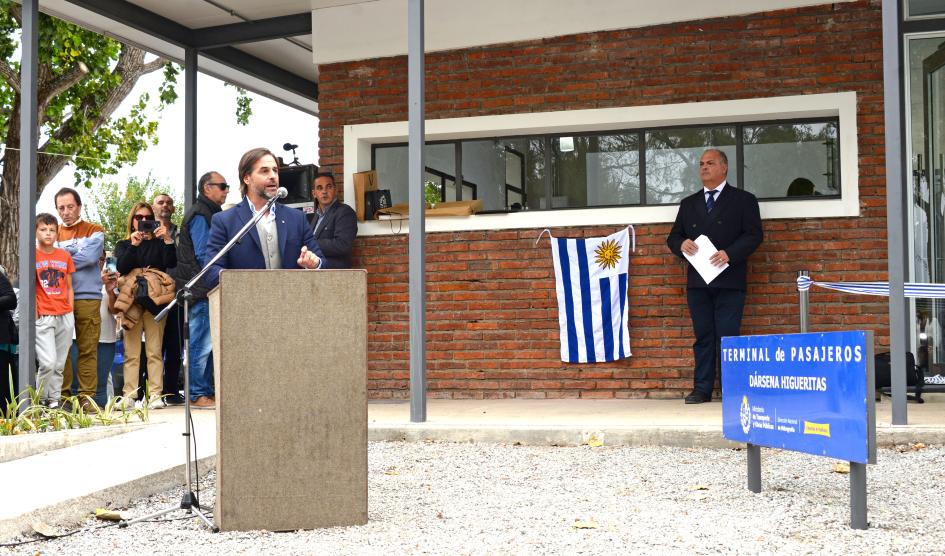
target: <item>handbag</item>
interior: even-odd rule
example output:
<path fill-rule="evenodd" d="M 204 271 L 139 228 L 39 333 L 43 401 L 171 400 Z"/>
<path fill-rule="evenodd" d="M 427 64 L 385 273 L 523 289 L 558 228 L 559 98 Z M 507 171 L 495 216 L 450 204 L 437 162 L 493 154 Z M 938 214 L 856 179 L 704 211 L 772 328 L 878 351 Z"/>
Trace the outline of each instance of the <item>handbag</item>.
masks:
<path fill-rule="evenodd" d="M 365 191 L 365 220 L 373 220 L 377 218 L 377 211 L 388 208 L 392 205 L 391 200 L 391 193 L 389 189 L 384 190 Z"/>
<path fill-rule="evenodd" d="M 165 305 L 160 306 L 155 303 L 149 294 L 148 282 L 144 275 L 140 275 L 136 277 L 136 286 L 134 302 L 153 315 L 158 315 Z"/>

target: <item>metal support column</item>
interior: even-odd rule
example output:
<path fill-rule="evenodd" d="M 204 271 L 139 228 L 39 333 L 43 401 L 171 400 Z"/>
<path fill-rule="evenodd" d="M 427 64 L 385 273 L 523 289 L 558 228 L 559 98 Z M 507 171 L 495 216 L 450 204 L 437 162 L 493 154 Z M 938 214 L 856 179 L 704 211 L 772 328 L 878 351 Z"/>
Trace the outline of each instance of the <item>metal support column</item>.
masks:
<path fill-rule="evenodd" d="M 184 165 L 185 169 L 184 188 L 185 212 L 190 208 L 196 198 L 197 162 L 197 50 L 192 48 L 185 49 L 184 64 L 185 85 L 184 90 Z"/>
<path fill-rule="evenodd" d="M 34 222 L 37 197 L 37 164 L 38 132 L 37 100 L 38 84 L 38 21 L 39 17 L 38 0 L 22 0 L 22 51 L 21 74 L 20 136 L 19 247 L 20 255 L 18 272 L 20 288 L 20 321 L 18 355 L 18 393 L 25 393 L 30 382 L 35 366 L 35 321 L 33 317 L 35 310 L 35 229 Z"/>
<path fill-rule="evenodd" d="M 455 178 L 454 182 L 456 193 L 456 201 L 460 201 L 463 200 L 463 181 L 464 181 L 462 168 L 463 152 L 462 145 L 463 145 L 462 141 L 457 141 L 454 148 L 454 172 Z"/>
<path fill-rule="evenodd" d="M 409 324 L 410 346 L 410 412 L 411 422 L 426 422 L 425 305 L 425 251 L 424 148 L 425 138 L 424 73 L 424 0 L 409 0 L 408 5 L 408 184 L 409 192 L 408 201 L 412 212 L 409 224 Z"/>
<path fill-rule="evenodd" d="M 809 290 L 799 291 L 799 317 L 800 333 L 807 333 L 809 324 Z M 809 277 L 809 271 L 803 270 L 798 272 L 798 277 Z"/>
<path fill-rule="evenodd" d="M 552 156 L 553 140 L 546 136 L 543 139 L 543 162 L 544 176 L 545 198 L 545 206 L 540 208 L 553 209 L 553 181 Z"/>
<path fill-rule="evenodd" d="M 882 0 L 883 59 L 886 183 L 886 205 L 888 249 L 889 307 L 890 348 L 892 399 L 892 425 L 907 425 L 905 356 L 909 335 L 906 325 L 906 301 L 904 295 L 906 239 L 903 194 L 903 145 L 905 140 L 901 118 L 902 98 L 902 74 L 901 37 L 899 31 L 900 14 L 899 10 L 901 2 L 897 0 Z"/>
<path fill-rule="evenodd" d="M 851 528 L 856 529 L 868 529 L 867 510 L 867 465 L 862 463 L 850 462 L 850 490 Z"/>
<path fill-rule="evenodd" d="M 760 493 L 762 489 L 761 472 L 761 450 L 760 446 L 749 443 L 747 445 L 747 485 L 749 490 L 754 493 Z"/>

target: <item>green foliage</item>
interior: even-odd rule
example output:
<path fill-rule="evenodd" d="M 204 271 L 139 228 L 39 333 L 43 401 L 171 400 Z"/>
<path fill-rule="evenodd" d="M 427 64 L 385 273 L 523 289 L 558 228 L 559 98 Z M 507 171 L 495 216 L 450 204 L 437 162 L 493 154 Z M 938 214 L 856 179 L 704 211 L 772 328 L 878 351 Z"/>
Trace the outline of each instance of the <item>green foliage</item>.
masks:
<path fill-rule="evenodd" d="M 248 92 L 243 88 L 233 84 L 226 82 L 224 86 L 231 86 L 236 88 L 237 92 L 237 98 L 236 117 L 237 123 L 244 126 L 247 125 L 252 114 L 252 106 L 251 108 L 252 99 L 248 96 Z"/>
<path fill-rule="evenodd" d="M 164 76 L 165 80 L 159 88 L 159 92 L 161 104 L 161 108 L 174 103 L 178 96 L 175 89 L 179 72 L 179 67 L 175 64 L 169 63 L 164 66 Z"/>
<path fill-rule="evenodd" d="M 60 407 L 54 409 L 45 407 L 41 402 L 39 391 L 30 386 L 14 403 L 10 403 L 4 413 L 0 413 L 0 437 L 30 433 L 38 433 L 80 428 L 88 428 L 94 425 L 109 425 L 119 423 L 127 424 L 133 416 L 143 422 L 149 421 L 145 403 L 143 410 L 139 408 L 126 408 L 125 398 L 119 397 L 112 398 L 104 407 L 100 408 L 89 398 L 85 397 L 95 408 L 95 412 L 87 412 L 80 402 L 80 396 L 73 396 L 65 399 Z M 9 399 L 14 399 L 11 390 Z"/>
<path fill-rule="evenodd" d="M 441 202 L 441 194 L 439 185 L 432 181 L 426 181 L 424 185 L 424 197 L 425 201 L 430 207 L 434 207 L 437 203 Z"/>
<path fill-rule="evenodd" d="M 126 76 L 115 70 L 124 50 L 129 48 L 112 39 L 41 13 L 39 21 L 39 53 L 40 75 L 47 75 L 54 79 L 75 71 L 81 66 L 87 69 L 85 76 L 66 90 L 51 98 L 40 116 L 41 137 L 48 139 L 44 151 L 70 156 L 75 168 L 75 184 L 90 186 L 93 179 L 114 174 L 123 166 L 135 163 L 139 153 L 157 141 L 157 123 L 146 117 L 151 96 L 143 94 L 128 115 L 120 118 L 108 118 L 110 112 L 124 96 L 113 98 Z M 18 47 L 21 31 L 14 15 L 20 8 L 11 0 L 0 0 L 0 57 L 15 70 L 19 71 Z M 7 137 L 10 112 L 18 95 L 4 80 L 0 81 L 0 135 Z M 156 106 L 159 110 L 176 99 L 175 90 L 177 68 L 169 63 L 164 65 L 164 82 L 160 88 Z M 136 75 L 147 73 L 138 68 Z"/>
<path fill-rule="evenodd" d="M 102 225 L 105 230 L 105 246 L 109 251 L 113 251 L 117 242 L 127 237 L 127 218 L 134 204 L 140 201 L 152 202 L 157 194 L 168 194 L 173 198 L 176 209 L 171 221 L 179 227 L 183 214 L 183 199 L 168 186 L 157 181 L 149 174 L 143 180 L 136 177 L 130 178 L 127 184 L 121 185 L 114 182 L 110 182 L 94 187 L 90 193 L 95 202 L 86 204 L 90 209 L 89 219 Z"/>

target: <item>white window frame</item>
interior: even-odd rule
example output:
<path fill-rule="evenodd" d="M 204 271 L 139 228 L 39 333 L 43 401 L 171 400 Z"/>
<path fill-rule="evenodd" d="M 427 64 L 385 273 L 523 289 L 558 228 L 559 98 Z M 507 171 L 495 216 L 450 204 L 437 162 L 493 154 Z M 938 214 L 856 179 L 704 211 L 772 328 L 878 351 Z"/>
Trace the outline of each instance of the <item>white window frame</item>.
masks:
<path fill-rule="evenodd" d="M 841 197 L 837 199 L 775 200 L 761 202 L 762 219 L 852 217 L 859 216 L 858 161 L 856 92 L 830 93 L 664 105 L 511 114 L 426 120 L 426 141 L 461 140 L 510 136 L 596 132 L 640 128 L 724 124 L 765 120 L 783 120 L 826 117 L 838 117 L 839 123 Z M 677 206 L 628 206 L 553 210 L 542 210 L 460 217 L 436 217 L 425 219 L 426 232 L 517 229 L 575 226 L 670 223 L 675 220 Z M 371 169 L 372 146 L 376 144 L 401 143 L 408 140 L 408 121 L 344 125 L 344 185 L 346 202 L 354 207 L 353 173 Z M 409 231 L 409 220 L 391 225 L 391 221 L 367 221 L 359 224 L 358 235 L 389 235 Z M 693 184 L 694 191 L 701 184 Z"/>

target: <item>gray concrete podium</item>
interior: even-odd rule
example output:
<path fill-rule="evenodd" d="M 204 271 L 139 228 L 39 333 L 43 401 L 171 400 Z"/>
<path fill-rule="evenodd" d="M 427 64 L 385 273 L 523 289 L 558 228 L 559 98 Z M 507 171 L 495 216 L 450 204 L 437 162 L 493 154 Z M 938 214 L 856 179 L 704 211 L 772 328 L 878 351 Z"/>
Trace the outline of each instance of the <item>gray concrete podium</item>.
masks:
<path fill-rule="evenodd" d="M 215 371 L 217 438 L 217 486 L 214 519 L 221 530 L 261 530 L 279 531 L 361 524 L 367 523 L 367 405 L 366 392 L 367 358 L 366 270 L 226 270 L 221 273 L 219 286 L 209 294 Z"/>

